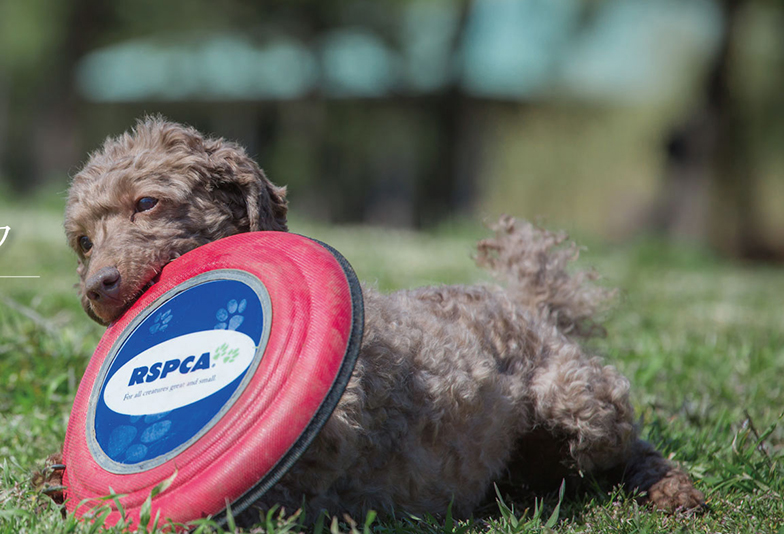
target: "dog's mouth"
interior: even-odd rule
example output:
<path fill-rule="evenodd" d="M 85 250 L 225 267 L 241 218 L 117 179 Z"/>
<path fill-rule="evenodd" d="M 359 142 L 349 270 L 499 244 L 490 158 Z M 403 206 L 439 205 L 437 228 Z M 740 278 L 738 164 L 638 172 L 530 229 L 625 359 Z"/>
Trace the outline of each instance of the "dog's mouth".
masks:
<path fill-rule="evenodd" d="M 166 266 L 181 255 L 173 252 L 163 264 L 152 269 L 147 277 L 147 282 L 141 285 L 140 289 L 135 294 L 128 302 L 125 308 L 122 312 L 123 313 L 145 293 L 160 281 L 161 277 Z"/>
<path fill-rule="evenodd" d="M 128 301 L 123 313 L 145 293 L 151 289 L 156 284 L 160 281 L 164 268 L 175 258 L 171 258 L 163 264 L 154 268 L 147 277 L 147 281 L 141 285 L 132 298 Z"/>
<path fill-rule="evenodd" d="M 143 294 L 151 288 L 160 281 L 161 274 L 163 269 L 158 269 L 156 273 L 147 283 L 143 285 L 141 289 L 133 300 L 134 302 Z"/>
<path fill-rule="evenodd" d="M 160 281 L 161 276 L 164 270 L 168 265 L 170 263 L 182 255 L 178 252 L 172 251 L 164 261 L 150 270 L 145 278 L 147 278 L 147 282 L 144 283 L 134 297 L 130 302 L 130 305 L 137 300 L 147 291 Z"/>

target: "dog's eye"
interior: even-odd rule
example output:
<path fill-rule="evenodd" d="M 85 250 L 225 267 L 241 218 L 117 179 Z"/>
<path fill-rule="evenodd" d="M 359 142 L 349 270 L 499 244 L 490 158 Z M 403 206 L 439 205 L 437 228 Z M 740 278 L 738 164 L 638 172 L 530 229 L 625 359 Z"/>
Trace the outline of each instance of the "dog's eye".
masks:
<path fill-rule="evenodd" d="M 136 206 L 136 212 L 144 212 L 149 210 L 156 206 L 158 202 L 158 200 L 154 198 L 150 197 L 143 197 L 137 201 Z"/>
<path fill-rule="evenodd" d="M 89 238 L 89 237 L 85 236 L 81 236 L 79 239 L 79 245 L 81 249 L 84 253 L 88 252 L 93 246 L 93 244 Z"/>

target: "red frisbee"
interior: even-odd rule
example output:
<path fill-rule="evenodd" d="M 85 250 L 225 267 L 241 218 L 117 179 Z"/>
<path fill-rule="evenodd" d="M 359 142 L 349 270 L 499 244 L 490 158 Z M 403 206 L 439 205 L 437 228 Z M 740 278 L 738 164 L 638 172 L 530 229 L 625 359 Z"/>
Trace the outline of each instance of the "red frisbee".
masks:
<path fill-rule="evenodd" d="M 353 371 L 362 337 L 363 314 L 361 290 L 350 264 L 332 248 L 303 236 L 279 232 L 256 232 L 229 237 L 193 250 L 166 266 L 157 282 L 104 334 L 89 364 L 76 395 L 64 445 L 66 508 L 80 516 L 99 504 L 113 507 L 106 524 L 114 524 L 122 518 L 113 501 L 100 499 L 115 492 L 129 521 L 138 525 L 141 508 L 154 487 L 176 474 L 170 486 L 152 499 L 152 515 L 182 523 L 208 516 L 224 518 L 227 502 L 235 513 L 241 512 L 273 486 L 305 450 L 335 408 Z"/>

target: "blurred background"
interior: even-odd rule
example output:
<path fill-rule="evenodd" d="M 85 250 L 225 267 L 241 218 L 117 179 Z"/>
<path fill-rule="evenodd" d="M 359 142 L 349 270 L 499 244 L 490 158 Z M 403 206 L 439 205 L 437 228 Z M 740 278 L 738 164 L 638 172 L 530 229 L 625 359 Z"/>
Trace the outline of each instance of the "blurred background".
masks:
<path fill-rule="evenodd" d="M 470 218 L 475 220 L 507 213 L 606 240 L 622 241 L 653 234 L 710 248 L 731 257 L 771 261 L 784 260 L 784 4 L 777 0 L 344 0 L 254 2 L 237 0 L 2 0 L 0 14 L 0 206 L 24 202 L 61 208 L 69 177 L 105 137 L 129 129 L 140 115 L 156 113 L 246 145 L 275 183 L 288 185 L 293 215 L 322 223 L 364 223 L 387 227 L 426 229 Z"/>

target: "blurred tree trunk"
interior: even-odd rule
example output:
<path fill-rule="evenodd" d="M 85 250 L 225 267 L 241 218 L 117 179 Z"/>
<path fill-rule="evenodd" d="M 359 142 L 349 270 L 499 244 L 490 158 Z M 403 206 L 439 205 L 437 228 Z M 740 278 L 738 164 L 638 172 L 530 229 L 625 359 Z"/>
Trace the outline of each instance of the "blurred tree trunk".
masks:
<path fill-rule="evenodd" d="M 413 208 L 416 227 L 432 226 L 459 211 L 469 208 L 466 204 L 475 178 L 468 174 L 474 165 L 465 159 L 477 150 L 466 150 L 466 143 L 480 142 L 482 134 L 476 131 L 467 131 L 466 124 L 469 110 L 478 104 L 467 96 L 460 85 L 462 73 L 455 69 L 450 83 L 434 100 L 430 112 L 434 118 L 437 134 L 435 156 L 423 176 L 418 179 L 415 185 Z M 459 52 L 471 7 L 471 0 L 457 1 L 459 14 L 452 40 L 449 57 L 454 59 L 459 57 Z"/>
<path fill-rule="evenodd" d="M 40 67 L 40 74 L 32 76 L 28 83 L 16 85 L 15 92 L 10 97 L 13 104 L 9 113 L 8 124 L 9 135 L 5 150 L 8 174 L 12 187 L 19 192 L 31 191 L 53 176 L 61 176 L 64 181 L 69 171 L 78 163 L 81 150 L 77 125 L 77 112 L 78 98 L 75 85 L 75 67 L 80 58 L 93 47 L 98 37 L 106 32 L 112 19 L 109 5 L 101 0 L 74 0 L 58 11 L 53 8 L 52 16 L 62 16 L 62 24 L 59 28 L 60 38 L 54 40 L 54 45 L 45 55 L 46 59 Z"/>
<path fill-rule="evenodd" d="M 748 126 L 742 107 L 733 88 L 733 65 L 737 48 L 738 25 L 741 12 L 749 3 L 745 0 L 720 0 L 725 23 L 721 41 L 704 83 L 701 101 L 682 122 L 671 131 L 666 140 L 667 160 L 664 197 L 656 216 L 656 226 L 675 238 L 704 242 L 723 253 L 735 257 L 753 259 L 774 259 L 779 255 L 765 243 L 755 209 L 755 197 L 758 185 L 758 179 L 750 149 Z"/>
<path fill-rule="evenodd" d="M 62 39 L 57 63 L 52 65 L 51 78 L 44 88 L 40 96 L 41 110 L 36 119 L 36 130 L 34 134 L 34 143 L 36 147 L 36 173 L 39 180 L 43 181 L 68 172 L 78 163 L 82 149 L 78 124 L 78 105 L 79 99 L 76 87 L 76 65 L 81 58 L 94 47 L 97 40 L 112 25 L 112 12 L 108 4 L 102 0 L 75 0 L 70 3 L 65 32 Z"/>

